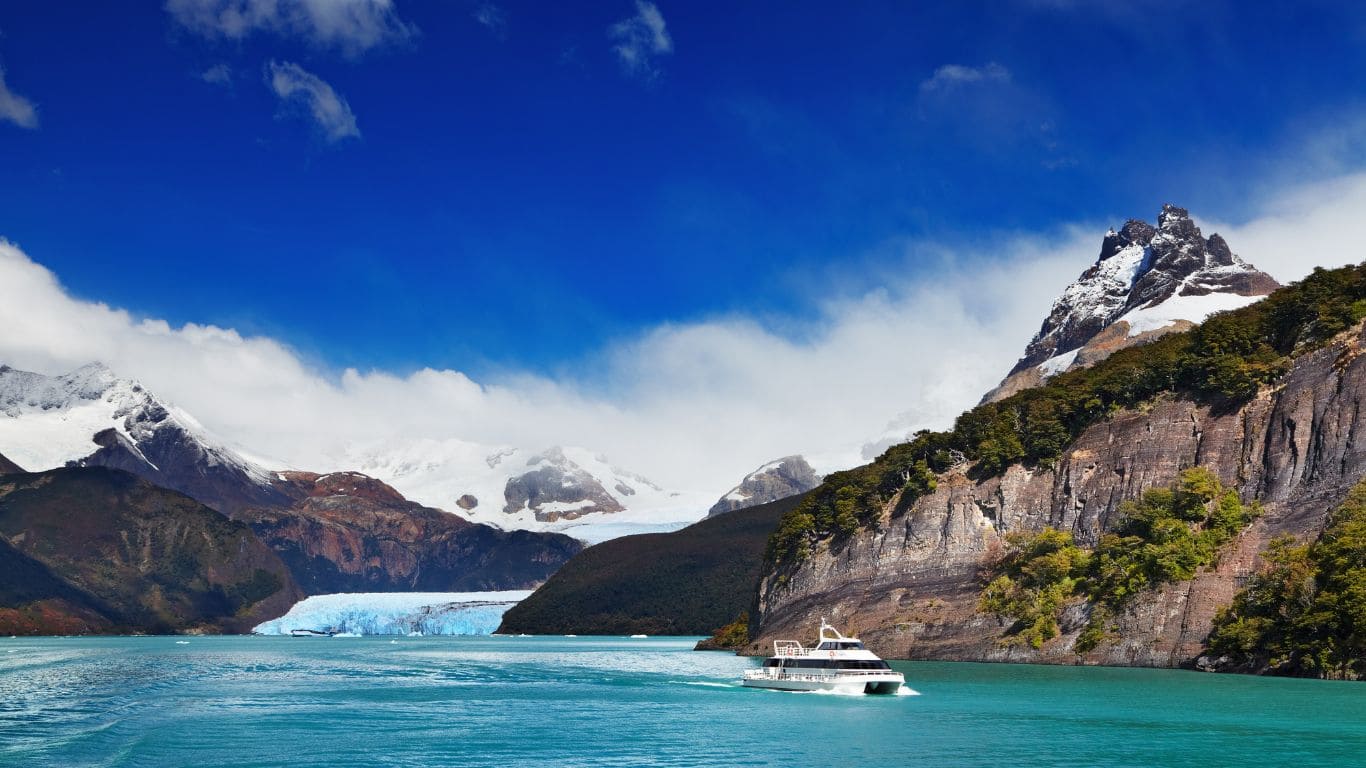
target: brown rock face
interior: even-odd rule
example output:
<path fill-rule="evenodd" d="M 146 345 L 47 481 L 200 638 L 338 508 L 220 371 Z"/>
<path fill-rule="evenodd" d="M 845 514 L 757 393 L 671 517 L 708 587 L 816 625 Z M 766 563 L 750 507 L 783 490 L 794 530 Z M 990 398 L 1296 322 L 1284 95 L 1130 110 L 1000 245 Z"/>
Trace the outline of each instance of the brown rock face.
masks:
<path fill-rule="evenodd" d="M 250 529 L 179 493 L 157 487 L 126 472 L 101 468 L 69 468 L 40 473 L 7 475 L 0 479 L 0 631 L 34 633 L 89 632 L 242 632 L 285 611 L 302 596 L 281 560 L 255 537 Z"/>
<path fill-rule="evenodd" d="M 1034 661 L 1170 667 L 1191 663 L 1200 651 L 1217 608 L 1226 604 L 1257 565 L 1257 555 L 1273 535 L 1310 536 L 1321 530 L 1326 514 L 1366 472 L 1366 445 L 1360 438 L 1360 404 L 1366 397 L 1366 359 L 1360 357 L 1361 327 L 1331 346 L 1298 359 L 1281 384 L 1233 412 L 1218 413 L 1188 401 L 1169 398 L 1142 412 L 1125 412 L 1084 432 L 1050 470 L 1031 470 L 1015 466 L 999 477 L 976 483 L 959 473 L 944 476 L 933 493 L 918 500 L 903 517 L 884 517 L 880 531 L 862 532 L 833 550 L 826 544 L 798 567 L 764 578 L 758 596 L 760 639 L 750 650 L 762 653 L 775 638 L 808 637 L 822 614 L 855 631 L 880 655 L 897 658 Z M 1086 616 L 1077 610 L 1064 617 L 1064 634 L 1038 649 L 998 646 L 1004 626 L 996 618 L 976 612 L 982 562 L 1009 531 L 1037 531 L 1048 525 L 1072 532 L 1080 543 L 1092 544 L 1116 520 L 1118 505 L 1152 487 L 1170 483 L 1182 468 L 1208 466 L 1229 486 L 1264 505 L 1264 515 L 1231 545 L 1216 568 L 1201 573 L 1193 581 L 1169 585 L 1138 598 L 1118 620 L 1119 638 L 1079 657 L 1072 648 Z"/>
<path fill-rule="evenodd" d="M 461 591 L 519 589 L 537 586 L 583 547 L 575 540 L 564 535 L 516 531 L 503 531 L 408 501 L 389 485 L 359 473 L 342 472 L 325 475 L 289 471 L 276 486 L 284 494 L 297 500 L 288 507 L 254 507 L 235 512 L 233 518 L 244 522 L 283 559 L 307 594 L 365 591 Z"/>

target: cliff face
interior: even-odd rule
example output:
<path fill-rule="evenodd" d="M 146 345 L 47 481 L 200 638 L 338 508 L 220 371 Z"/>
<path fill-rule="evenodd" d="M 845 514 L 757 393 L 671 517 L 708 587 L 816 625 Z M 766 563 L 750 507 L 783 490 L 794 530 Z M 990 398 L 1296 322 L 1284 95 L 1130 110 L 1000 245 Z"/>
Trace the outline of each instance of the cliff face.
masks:
<path fill-rule="evenodd" d="M 254 507 L 235 511 L 232 518 L 244 522 L 283 559 L 307 594 L 365 591 L 468 591 L 534 588 L 582 548 L 576 540 L 560 534 L 500 530 L 408 501 L 390 486 L 359 473 L 343 472 L 324 475 L 302 472 L 283 473 L 275 488 L 296 500 L 288 507 Z"/>
<path fill-rule="evenodd" d="M 896 519 L 884 511 L 880 531 L 863 531 L 832 549 L 827 542 L 799 566 L 764 577 L 758 596 L 759 639 L 749 650 L 762 653 L 777 638 L 806 639 L 822 615 L 859 633 L 872 649 L 887 657 L 905 658 L 1176 666 L 1193 662 L 1210 630 L 1215 610 L 1230 602 L 1237 588 L 1253 571 L 1268 539 L 1281 533 L 1309 536 L 1322 528 L 1325 515 L 1366 472 L 1366 446 L 1360 439 L 1360 404 L 1366 397 L 1366 360 L 1358 356 L 1364 333 L 1360 327 L 1325 348 L 1299 358 L 1278 385 L 1235 411 L 1221 413 L 1179 398 L 1160 401 L 1142 412 L 1124 412 L 1083 432 L 1050 470 L 1012 467 L 1002 476 L 975 483 L 959 468 L 940 478 L 937 488 Z M 1119 637 L 1078 658 L 1072 647 L 1086 617 L 1079 609 L 1064 617 L 1063 635 L 1036 649 L 997 645 L 1006 623 L 975 610 L 981 586 L 980 565 L 1008 531 L 1037 531 L 1048 525 L 1071 531 L 1080 544 L 1094 544 L 1106 527 L 1116 522 L 1119 504 L 1154 486 L 1170 483 L 1182 468 L 1205 465 L 1245 498 L 1263 503 L 1264 515 L 1231 544 L 1216 568 L 1138 598 L 1118 620 Z"/>

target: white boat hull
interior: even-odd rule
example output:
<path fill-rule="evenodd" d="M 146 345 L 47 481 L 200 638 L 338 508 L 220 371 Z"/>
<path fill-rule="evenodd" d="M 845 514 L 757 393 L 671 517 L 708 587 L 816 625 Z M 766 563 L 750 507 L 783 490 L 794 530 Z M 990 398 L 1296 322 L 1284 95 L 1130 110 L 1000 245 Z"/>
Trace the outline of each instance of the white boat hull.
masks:
<path fill-rule="evenodd" d="M 823 691 L 850 694 L 860 693 L 890 695 L 896 694 L 904 682 L 904 677 L 899 674 L 872 676 L 861 676 L 853 678 L 830 675 L 772 676 L 746 676 L 742 681 L 742 686 L 775 690 L 801 692 L 812 692 Z"/>

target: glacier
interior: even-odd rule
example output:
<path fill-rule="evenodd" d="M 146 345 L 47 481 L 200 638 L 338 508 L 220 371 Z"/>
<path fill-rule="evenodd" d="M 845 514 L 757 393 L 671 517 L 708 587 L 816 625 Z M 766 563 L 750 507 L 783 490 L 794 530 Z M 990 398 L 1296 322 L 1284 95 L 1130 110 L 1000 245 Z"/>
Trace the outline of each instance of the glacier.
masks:
<path fill-rule="evenodd" d="M 283 616 L 256 626 L 252 632 L 263 635 L 289 635 L 291 630 L 302 629 L 357 635 L 486 635 L 494 633 L 507 609 L 531 594 L 529 590 L 454 593 L 343 593 L 311 596 L 297 603 Z"/>

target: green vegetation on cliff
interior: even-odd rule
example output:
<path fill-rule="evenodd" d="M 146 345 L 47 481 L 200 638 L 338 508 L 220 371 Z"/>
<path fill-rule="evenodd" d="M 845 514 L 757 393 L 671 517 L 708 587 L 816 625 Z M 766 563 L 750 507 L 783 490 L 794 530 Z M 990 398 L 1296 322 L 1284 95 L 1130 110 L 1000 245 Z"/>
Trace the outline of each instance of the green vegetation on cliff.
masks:
<path fill-rule="evenodd" d="M 1290 536 L 1274 540 L 1264 555 L 1271 569 L 1255 577 L 1216 618 L 1208 644 L 1210 652 L 1231 657 L 1235 666 L 1250 670 L 1337 679 L 1366 679 L 1366 482 L 1355 486 L 1344 503 L 1330 515 L 1326 528 L 1316 543 L 1298 546 Z"/>
<path fill-rule="evenodd" d="M 1234 537 L 1257 513 L 1256 507 L 1243 504 L 1235 491 L 1223 488 L 1217 477 L 1205 468 L 1186 469 L 1172 487 L 1148 490 L 1140 499 L 1120 506 L 1123 517 L 1113 533 L 1103 535 L 1094 551 L 1076 546 L 1070 534 L 1050 528 L 1035 534 L 1008 534 L 1008 549 L 1000 559 L 987 567 L 992 579 L 982 593 L 979 609 L 1014 621 L 1004 640 L 1010 644 L 1027 644 L 1035 648 L 1059 634 L 1060 615 L 1067 605 L 1081 598 L 1092 604 L 1091 620 L 1077 640 L 1077 650 L 1084 653 L 1106 638 L 1108 619 L 1132 597 L 1164 583 L 1193 579 L 1198 569 L 1216 563 L 1219 549 Z"/>
<path fill-rule="evenodd" d="M 797 505 L 802 497 L 793 497 L 708 518 L 676 532 L 628 536 L 597 544 L 576 555 L 535 592 L 506 613 L 499 631 L 509 633 L 558 634 L 663 634 L 708 635 L 750 609 L 762 569 L 762 554 L 767 537 L 782 515 Z"/>
<path fill-rule="evenodd" d="M 1149 344 L 1122 350 L 1091 367 L 1053 376 L 1042 386 L 1017 393 L 999 402 L 983 404 L 961 415 L 949 432 L 920 431 L 910 442 L 892 447 L 870 465 L 832 474 L 781 522 L 767 544 L 766 556 L 771 565 L 784 565 L 806 559 L 815 543 L 825 538 L 839 538 L 876 525 L 886 505 L 897 498 L 894 514 L 904 513 L 916 499 L 934 491 L 936 475 L 968 461 L 975 479 L 997 476 L 1014 463 L 1048 467 L 1083 430 L 1119 410 L 1135 407 L 1170 392 L 1218 406 L 1233 406 L 1255 395 L 1261 386 L 1277 380 L 1295 356 L 1315 349 L 1366 316 L 1366 264 L 1331 270 L 1316 269 L 1311 275 L 1246 308 L 1215 315 L 1191 331 L 1166 335 Z"/>
<path fill-rule="evenodd" d="M 748 612 L 740 614 L 733 622 L 714 630 L 711 637 L 703 639 L 697 643 L 695 650 L 737 650 L 741 649 L 750 642 L 750 620 Z"/>

